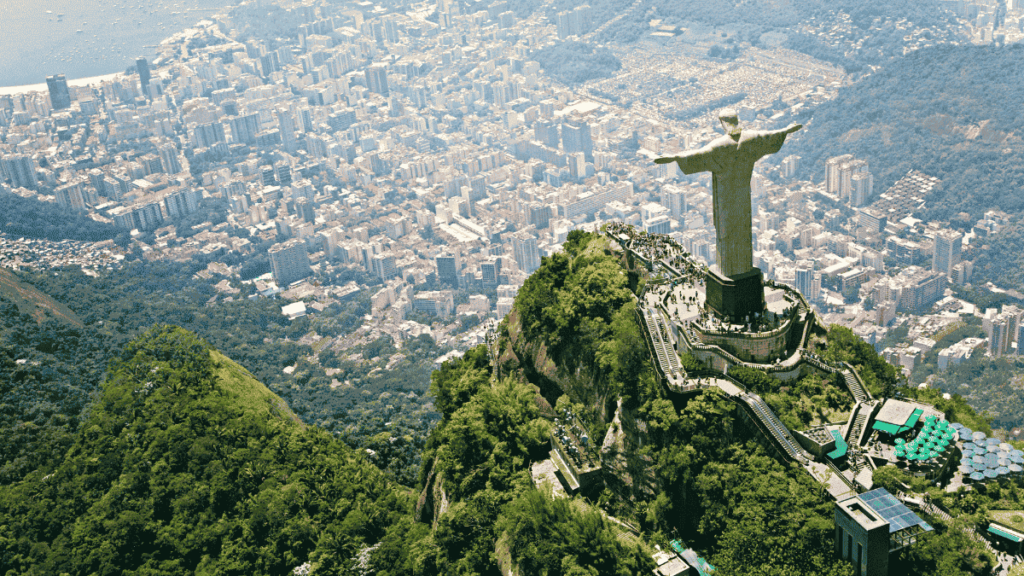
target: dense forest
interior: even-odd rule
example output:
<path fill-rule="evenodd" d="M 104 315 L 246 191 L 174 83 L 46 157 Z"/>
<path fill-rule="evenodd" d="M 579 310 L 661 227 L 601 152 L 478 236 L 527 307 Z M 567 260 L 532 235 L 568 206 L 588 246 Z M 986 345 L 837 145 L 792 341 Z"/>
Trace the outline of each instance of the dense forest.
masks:
<path fill-rule="evenodd" d="M 175 324 L 196 332 L 248 369 L 286 400 L 303 421 L 342 435 L 353 446 L 377 449 L 379 465 L 408 486 L 415 482 L 425 436 L 439 416 L 426 399 L 432 362 L 444 352 L 428 338 L 411 341 L 401 352 L 406 356 L 388 371 L 381 370 L 397 351 L 389 339 L 348 351 L 346 355 L 362 354 L 365 360 L 349 360 L 332 350 L 321 350 L 322 363 L 311 361 L 316 349 L 297 340 L 311 333 L 326 337 L 344 335 L 355 328 L 370 306 L 364 298 L 330 306 L 318 315 L 290 321 L 280 313 L 282 301 L 265 298 L 209 301 L 217 295 L 210 282 L 193 278 L 193 263 L 137 261 L 94 278 L 74 269 L 46 272 L 23 272 L 17 277 L 66 306 L 81 318 L 82 327 L 53 317 L 42 323 L 0 295 L 0 344 L 0 380 L 0 432 L 13 440 L 0 456 L 0 481 L 15 479 L 33 467 L 61 453 L 102 380 L 106 364 L 126 342 L 155 323 Z M 324 367 L 340 370 L 332 377 L 327 377 Z M 288 365 L 296 367 L 291 376 L 282 372 Z M 331 387 L 333 379 L 349 385 Z"/>
<path fill-rule="evenodd" d="M 548 425 L 539 415 L 533 387 L 513 380 L 488 383 L 489 365 L 483 346 L 450 364 L 433 379 L 434 395 L 451 399 L 429 442 L 438 472 L 450 479 L 455 503 L 439 520 L 436 528 L 414 519 L 413 499 L 362 456 L 320 428 L 303 425 L 284 403 L 243 369 L 191 333 L 177 327 L 156 326 L 128 343 L 110 366 L 97 403 L 59 461 L 31 472 L 20 482 L 0 487 L 0 570 L 22 574 L 283 574 L 304 566 L 320 574 L 380 573 L 385 574 L 483 573 L 495 570 L 494 541 L 504 541 L 505 556 L 525 573 L 558 575 L 611 574 L 627 576 L 651 569 L 650 553 L 637 543 L 620 540 L 618 530 L 595 509 L 555 498 L 532 487 L 527 465 L 545 444 Z"/>
<path fill-rule="evenodd" d="M 581 42 L 567 41 L 552 45 L 533 52 L 530 57 L 539 63 L 546 74 L 558 81 L 570 86 L 592 80 L 610 77 L 622 67 L 618 58 L 608 49 Z"/>
<path fill-rule="evenodd" d="M 604 236 L 573 230 L 560 253 L 545 259 L 521 290 L 491 349 L 482 344 L 430 374 L 429 391 L 404 389 L 397 378 L 413 378 L 438 351 L 426 338 L 407 342 L 390 375 L 358 373 L 397 351 L 388 340 L 359 346 L 363 365 L 350 354 L 320 353 L 340 377 L 385 390 L 356 395 L 363 402 L 317 407 L 334 391 L 308 357 L 316 350 L 294 340 L 334 325 L 323 319 L 284 320 L 274 300 L 208 303 L 209 286 L 174 274 L 175 264 L 134 263 L 126 275 L 93 280 L 71 271 L 20 277 L 66 303 L 79 324 L 50 318 L 41 321 L 6 300 L 0 360 L 5 437 L 21 438 L 15 457 L 6 457 L 0 496 L 0 574 L 283 574 L 305 566 L 317 574 L 537 574 L 562 575 L 650 573 L 652 546 L 679 537 L 716 565 L 719 574 L 852 575 L 852 566 L 832 555 L 832 503 L 826 491 L 806 473 L 766 450 L 733 401 L 715 388 L 673 399 L 658 382 L 636 320 L 634 295 L 647 275 L 613 252 Z M 626 462 L 620 469 L 612 449 L 600 486 L 569 499 L 534 486 L 530 465 L 547 457 L 554 416 L 570 408 L 595 440 L 609 436 Z M 897 372 L 847 329 L 833 327 L 813 344 L 825 359 L 852 363 L 874 394 L 916 396 L 976 430 L 990 431 L 990 421 L 976 414 L 958 394 L 944 400 L 938 391 L 899 387 Z M 988 553 L 949 523 L 928 517 L 938 531 L 899 559 L 908 574 L 981 575 L 992 566 Z M 834 379 L 815 377 L 787 387 L 762 372 L 740 370 L 732 375 L 777 402 L 791 402 L 779 412 L 803 425 L 826 413 L 807 415 L 801 394 L 840 411 L 848 405 Z M 934 494 L 976 522 L 988 507 L 1017 505 L 1024 490 L 992 487 L 969 503 L 959 494 Z M 400 398 L 425 405 L 437 415 L 415 423 Z M 886 469 L 879 482 L 919 484 Z M 54 448 L 37 457 L 33 443 L 53 442 Z M 255 379 L 262 373 L 279 384 L 269 389 Z M 207 338 L 167 322 L 199 327 Z M 297 367 L 288 379 L 281 366 Z"/>
<path fill-rule="evenodd" d="M 358 553 L 381 538 L 389 526 L 410 511 L 410 498 L 390 485 L 382 472 L 322 429 L 301 425 L 282 402 L 244 370 L 192 334 L 176 327 L 154 327 L 126 345 L 110 366 L 101 395 L 61 461 L 33 472 L 20 482 L 0 487 L 0 572 L 23 574 L 285 574 L 309 561 L 318 564 L 318 573 L 349 573 L 359 562 Z"/>
<path fill-rule="evenodd" d="M 964 224 L 973 223 L 985 210 L 998 209 L 1017 214 L 1024 210 L 1024 195 L 1019 193 L 1024 177 L 1024 146 L 1017 135 L 1024 127 L 1024 120 L 1007 102 L 1014 99 L 1024 78 L 1023 45 L 1005 47 L 947 45 L 921 49 L 895 59 L 853 85 L 841 89 L 837 97 L 817 107 L 800 138 L 795 138 L 791 152 L 801 156 L 800 176 L 822 181 L 827 157 L 848 153 L 867 161 L 874 178 L 875 197 L 912 169 L 940 178 L 943 184 L 929 198 L 923 214 L 915 215 L 925 219 L 954 220 L 961 212 L 969 215 Z"/>
<path fill-rule="evenodd" d="M 45 202 L 32 198 L 24 198 L 14 194 L 0 192 L 0 231 L 16 238 L 21 237 L 56 241 L 65 240 L 72 240 L 94 242 L 113 239 L 119 231 L 111 224 L 104 224 L 90 218 L 85 213 L 67 209 L 52 202 Z"/>
<path fill-rule="evenodd" d="M 972 245 L 980 245 L 978 249 L 971 250 L 970 255 L 974 257 L 974 269 L 972 277 L 972 284 L 979 285 L 990 282 L 1004 289 L 1013 288 L 1020 290 L 1024 285 L 1024 219 L 1016 218 L 1012 223 L 990 237 L 972 241 Z M 1017 193 L 1022 191 L 1018 186 Z"/>
<path fill-rule="evenodd" d="M 876 65 L 901 55 L 907 43 L 906 30 L 896 24 L 900 19 L 927 30 L 928 37 L 939 42 L 956 36 L 956 23 L 950 12 L 935 0 L 918 1 L 846 0 L 831 3 L 820 0 L 761 1 L 743 0 L 686 0 L 675 2 L 643 0 L 634 5 L 613 0 L 591 0 L 592 28 L 596 29 L 610 20 L 626 13 L 594 38 L 598 42 L 632 43 L 644 38 L 650 31 L 649 21 L 653 16 L 667 24 L 689 27 L 697 23 L 708 26 L 743 30 L 741 40 L 757 45 L 762 35 L 769 32 L 783 33 L 787 38 L 785 46 L 846 68 L 852 72 L 869 64 Z M 569 0 L 554 0 L 544 13 L 552 20 L 561 11 L 574 9 L 579 3 Z"/>

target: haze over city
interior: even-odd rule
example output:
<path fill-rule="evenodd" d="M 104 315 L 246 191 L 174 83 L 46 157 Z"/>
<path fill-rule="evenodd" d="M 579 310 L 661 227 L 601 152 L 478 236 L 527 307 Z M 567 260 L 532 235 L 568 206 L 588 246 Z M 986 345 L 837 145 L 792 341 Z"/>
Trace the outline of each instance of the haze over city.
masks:
<path fill-rule="evenodd" d="M 4 4 L 0 100 L 0 425 L 10 444 L 0 461 L 1 573 L 48 573 L 543 574 L 1018 574 L 1024 538 L 1024 353 L 1024 123 L 1016 103 L 1024 85 L 1024 5 L 1020 0 L 635 2 L 531 0 L 165 2 Z"/>

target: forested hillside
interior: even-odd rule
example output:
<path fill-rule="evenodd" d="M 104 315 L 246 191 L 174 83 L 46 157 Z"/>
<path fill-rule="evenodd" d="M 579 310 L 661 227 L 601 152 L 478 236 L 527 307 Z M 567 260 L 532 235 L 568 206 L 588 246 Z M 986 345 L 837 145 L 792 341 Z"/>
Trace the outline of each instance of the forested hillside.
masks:
<path fill-rule="evenodd" d="M 593 38 L 599 42 L 631 43 L 641 39 L 651 32 L 649 22 L 652 18 L 661 19 L 663 24 L 682 26 L 702 25 L 742 30 L 741 40 L 757 45 L 762 35 L 769 32 L 780 33 L 787 37 L 784 46 L 845 67 L 852 72 L 868 64 L 877 65 L 902 54 L 909 41 L 905 25 L 910 24 L 922 30 L 931 41 L 941 42 L 959 37 L 959 32 L 952 14 L 934 0 L 915 1 L 847 0 L 829 2 L 821 0 L 687 0 L 672 2 L 660 0 L 641 0 L 635 3 L 610 0 L 591 0 L 592 29 L 625 14 Z M 552 20 L 563 10 L 573 10 L 579 3 L 568 0 L 555 0 L 544 13 Z"/>
<path fill-rule="evenodd" d="M 407 356 L 388 371 L 381 370 L 396 351 L 389 338 L 350 350 L 348 354 L 362 353 L 366 361 L 352 361 L 328 350 L 322 351 L 322 365 L 309 360 L 317 351 L 297 340 L 314 331 L 322 336 L 341 336 L 354 328 L 352 319 L 361 317 L 369 308 L 365 299 L 329 307 L 315 317 L 290 321 L 280 313 L 282 301 L 269 299 L 208 302 L 217 294 L 210 282 L 194 279 L 191 264 L 138 261 L 95 278 L 73 269 L 51 272 L 22 272 L 10 277 L 67 307 L 84 326 L 54 318 L 40 324 L 31 314 L 20 312 L 14 301 L 0 292 L 0 367 L 0 433 L 10 439 L 7 449 L 0 453 L 0 482 L 10 481 L 64 451 L 68 435 L 74 433 L 103 376 L 108 361 L 129 340 L 156 323 L 174 324 L 194 331 L 241 364 L 281 395 L 304 421 L 343 435 L 351 445 L 376 450 L 376 463 L 407 485 L 416 483 L 420 453 L 428 431 L 439 416 L 425 400 L 433 360 L 443 353 L 429 338 L 410 341 L 403 353 Z M 332 388 L 324 366 L 340 370 L 333 378 L 350 385 Z M 291 376 L 282 372 L 287 366 L 296 366 Z"/>
<path fill-rule="evenodd" d="M 163 326 L 151 329 L 128 344 L 111 365 L 100 398 L 59 463 L 30 473 L 23 481 L 0 488 L 0 572 L 23 574 L 284 574 L 307 562 L 317 563 L 321 574 L 345 573 L 358 564 L 359 551 L 377 542 L 397 519 L 409 513 L 411 500 L 392 486 L 378 469 L 321 429 L 301 425 L 284 404 L 238 365 L 211 349 L 208 344 L 180 328 Z"/>
<path fill-rule="evenodd" d="M 192 307 L 203 293 L 194 287 L 147 302 L 107 304 L 97 294 L 82 294 L 94 307 L 68 307 L 119 347 L 82 347 L 92 339 L 22 314 L 10 302 L 0 356 L 5 414 L 35 414 L 41 423 L 6 421 L 4 435 L 20 442 L 0 484 L 0 574 L 286 574 L 308 562 L 313 575 L 353 574 L 406 575 L 504 573 L 562 575 L 650 573 L 652 546 L 678 537 L 701 552 L 722 575 L 759 574 L 851 576 L 852 566 L 833 557 L 832 503 L 826 491 L 803 470 L 768 452 L 735 403 L 714 387 L 684 398 L 670 397 L 656 379 L 636 317 L 634 295 L 649 278 L 612 250 L 602 235 L 572 231 L 560 253 L 544 259 L 522 290 L 491 348 L 483 344 L 432 373 L 429 396 L 440 416 L 435 427 L 417 437 L 424 465 L 409 484 L 378 449 L 357 450 L 296 411 L 313 380 L 303 380 L 288 399 L 274 394 L 247 370 L 191 332 L 174 326 L 141 327 L 145 319 L 177 318 L 196 324 L 260 366 L 248 334 L 305 332 L 309 325 L 282 326 L 269 305 L 261 325 L 244 306 Z M 548 456 L 554 417 L 570 408 L 597 444 L 610 437 L 598 486 L 570 499 L 534 485 L 530 467 Z M 901 557 L 907 575 L 979 576 L 991 567 L 986 552 L 940 518 L 928 518 L 937 532 Z M 847 329 L 835 327 L 813 344 L 824 358 L 852 363 L 875 395 L 895 394 L 896 371 Z M 735 376 L 781 403 L 806 393 L 816 402 L 829 403 L 837 383 L 817 380 L 786 390 L 764 374 L 739 372 Z M 901 390 L 933 404 L 949 418 L 988 432 L 990 427 L 958 395 L 945 400 L 936 391 Z M 86 376 L 103 379 L 102 389 L 69 394 L 70 373 L 79 361 Z M 984 493 L 985 502 L 1017 503 L 1021 492 Z M 54 282 L 49 292 L 67 299 L 73 283 Z M 220 314 L 242 334 L 229 337 L 213 315 Z M 803 399 L 779 413 L 802 420 Z M 293 363 L 299 353 L 290 344 L 276 351 Z M 969 504 L 936 490 L 949 508 Z M 51 440 L 53 447 L 39 457 L 32 450 Z M 882 479 L 916 482 L 893 473 Z M 61 398 L 80 399 L 76 406 L 61 404 Z M 49 361 L 67 373 L 49 373 Z M 335 407 L 338 420 L 349 410 Z"/>
<path fill-rule="evenodd" d="M 1024 218 L 1018 217 L 1008 226 L 990 237 L 974 239 L 967 257 L 974 259 L 974 269 L 971 282 L 977 286 L 992 281 L 996 286 L 1006 289 L 1013 288 L 1019 290 L 1024 286 Z M 1018 194 L 1024 193 L 1024 182 L 1020 182 L 1016 190 Z"/>
<path fill-rule="evenodd" d="M 84 213 L 65 209 L 54 202 L 44 202 L 30 198 L 25 198 L 9 193 L 0 193 L 0 231 L 14 237 L 45 238 L 53 241 L 74 240 L 95 242 L 114 238 L 118 231 L 114 225 L 100 223 L 88 217 Z"/>
<path fill-rule="evenodd" d="M 1024 210 L 1024 139 L 1024 119 L 1010 102 L 1015 101 L 1024 80 L 1024 47 L 1018 44 L 1002 48 L 987 46 L 937 46 L 916 51 L 895 60 L 853 85 L 842 89 L 837 97 L 817 107 L 800 138 L 794 140 L 791 153 L 801 155 L 800 176 L 822 181 L 827 157 L 847 153 L 868 161 L 874 180 L 875 197 L 912 169 L 940 178 L 944 184 L 930 197 L 924 214 L 916 215 L 928 219 L 951 220 L 963 211 L 973 223 L 985 210 L 1000 209 L 1016 214 Z"/>

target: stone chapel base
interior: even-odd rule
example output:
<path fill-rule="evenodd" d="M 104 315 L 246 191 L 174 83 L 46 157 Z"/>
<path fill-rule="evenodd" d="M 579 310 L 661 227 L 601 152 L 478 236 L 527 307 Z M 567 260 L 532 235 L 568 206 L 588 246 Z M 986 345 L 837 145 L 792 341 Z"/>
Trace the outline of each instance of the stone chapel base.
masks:
<path fill-rule="evenodd" d="M 747 315 L 752 316 L 763 311 L 764 307 L 764 300 L 762 271 L 755 267 L 748 271 L 730 278 L 713 269 L 709 270 L 706 277 L 706 306 L 721 316 L 735 322 L 743 322 Z"/>

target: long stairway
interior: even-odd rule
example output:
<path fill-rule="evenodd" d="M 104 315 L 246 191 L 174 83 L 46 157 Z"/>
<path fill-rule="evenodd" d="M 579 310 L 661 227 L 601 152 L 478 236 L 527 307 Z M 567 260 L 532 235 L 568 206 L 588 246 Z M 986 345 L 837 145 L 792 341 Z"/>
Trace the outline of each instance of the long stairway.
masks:
<path fill-rule="evenodd" d="M 812 355 L 806 354 L 802 358 L 810 364 L 828 373 L 841 373 L 848 388 L 851 392 L 857 402 L 866 402 L 872 399 L 870 394 L 852 368 L 848 363 L 843 362 L 840 368 L 829 365 L 822 360 Z"/>
<path fill-rule="evenodd" d="M 670 328 L 666 319 L 660 310 L 654 310 L 652 314 L 654 322 L 654 328 L 658 334 L 667 359 L 669 371 L 673 374 L 678 376 L 684 372 L 678 355 L 675 351 L 670 339 Z"/>
<path fill-rule="evenodd" d="M 871 414 L 873 407 L 872 403 L 863 402 L 859 402 L 854 406 L 855 414 L 854 419 L 848 430 L 846 441 L 851 446 L 860 447 L 862 438 Z"/>
<path fill-rule="evenodd" d="M 1000 553 L 994 549 L 986 538 L 980 535 L 972 527 L 965 525 L 959 525 L 960 529 L 972 539 L 984 545 L 990 552 L 998 557 Z M 938 516 L 948 523 L 952 523 L 953 519 L 948 513 L 931 503 L 926 501 L 921 508 L 933 516 Z"/>
<path fill-rule="evenodd" d="M 668 328 L 659 310 L 644 307 L 642 313 L 649 336 L 656 361 L 662 373 L 672 384 L 683 378 L 683 371 L 680 360 L 671 343 L 667 340 Z"/>
<path fill-rule="evenodd" d="M 850 368 L 846 368 L 841 372 L 848 387 L 851 391 L 857 402 L 865 402 L 870 400 L 870 395 Z"/>
<path fill-rule="evenodd" d="M 791 459 L 798 461 L 806 461 L 808 457 L 789 432 L 788 428 L 782 423 L 766 403 L 756 394 L 748 393 L 739 397 L 749 405 L 765 429 L 776 441 Z"/>

